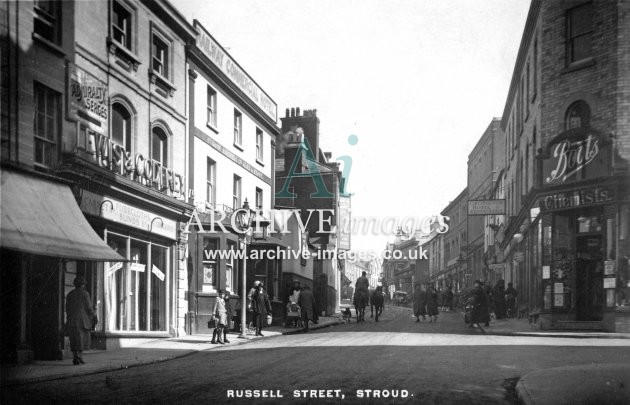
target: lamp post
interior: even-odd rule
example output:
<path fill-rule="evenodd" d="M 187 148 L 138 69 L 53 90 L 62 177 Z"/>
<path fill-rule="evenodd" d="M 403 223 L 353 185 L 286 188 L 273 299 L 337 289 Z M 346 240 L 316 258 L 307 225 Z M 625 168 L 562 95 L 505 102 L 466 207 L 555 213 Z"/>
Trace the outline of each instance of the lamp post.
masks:
<path fill-rule="evenodd" d="M 242 234 L 239 238 L 239 247 L 244 250 L 243 258 L 243 262 L 241 278 L 241 332 L 238 338 L 246 338 L 247 322 L 246 316 L 247 306 L 247 252 L 248 238 L 261 239 L 265 239 L 267 235 L 267 228 L 270 222 L 258 215 L 256 211 L 250 209 L 247 199 L 246 198 L 243 207 L 234 213 L 239 229 L 236 231 Z M 257 233 L 262 226 L 262 233 Z M 255 231 L 253 225 L 255 225 Z"/>

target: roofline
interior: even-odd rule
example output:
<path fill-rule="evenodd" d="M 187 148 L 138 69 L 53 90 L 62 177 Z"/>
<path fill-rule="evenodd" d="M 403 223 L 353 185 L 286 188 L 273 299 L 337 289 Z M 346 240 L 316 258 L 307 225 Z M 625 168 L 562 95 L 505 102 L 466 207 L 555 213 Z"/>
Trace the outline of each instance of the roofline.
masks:
<path fill-rule="evenodd" d="M 484 131 L 482 135 L 471 151 L 468 156 L 468 161 L 470 161 L 472 156 L 474 155 L 476 151 L 480 148 L 482 143 L 484 142 L 486 138 L 490 136 L 491 131 L 490 131 L 493 125 L 493 124 L 497 123 L 499 128 L 500 128 L 500 124 L 501 118 L 499 117 L 493 117 L 487 128 Z"/>
<path fill-rule="evenodd" d="M 460 192 L 458 196 L 452 201 L 442 210 L 440 214 L 442 215 L 446 214 L 444 213 L 451 208 L 463 198 L 464 194 L 466 194 L 468 191 L 468 187 L 465 187 L 462 192 Z"/>
<path fill-rule="evenodd" d="M 167 21 L 168 19 L 177 24 L 180 35 L 183 33 L 182 37 L 188 36 L 187 40 L 194 40 L 197 34 L 197 30 L 186 19 L 172 3 L 168 0 L 141 0 L 145 5 L 151 9 L 158 8 L 164 11 L 167 15 L 163 16 L 159 16 L 162 20 Z"/>
<path fill-rule="evenodd" d="M 525 57 L 529 47 L 536 23 L 542 4 L 542 0 L 532 0 L 528 14 L 517 57 L 512 76 L 507 98 L 505 104 L 501 122 L 501 128 L 505 130 L 510 113 L 511 102 L 518 87 L 520 80 Z"/>

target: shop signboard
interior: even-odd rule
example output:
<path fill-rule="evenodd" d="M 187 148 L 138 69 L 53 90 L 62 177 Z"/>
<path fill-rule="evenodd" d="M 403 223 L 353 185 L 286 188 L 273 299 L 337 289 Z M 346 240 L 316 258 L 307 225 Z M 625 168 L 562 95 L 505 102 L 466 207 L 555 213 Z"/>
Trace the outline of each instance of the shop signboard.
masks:
<path fill-rule="evenodd" d="M 505 204 L 506 199 L 497 199 L 493 200 L 468 200 L 468 215 L 502 215 L 506 213 Z"/>
<path fill-rule="evenodd" d="M 271 119 L 276 123 L 277 117 L 277 105 L 238 64 L 225 50 L 205 29 L 199 22 L 195 20 L 194 25 L 198 32 L 197 37 L 196 44 L 199 50 L 230 80 Z"/>
<path fill-rule="evenodd" d="M 539 198 L 539 206 L 542 211 L 548 211 L 563 210 L 606 203 L 614 200 L 614 189 L 606 186 L 592 186 L 575 190 L 544 195 Z"/>
<path fill-rule="evenodd" d="M 67 112 L 69 119 L 80 122 L 92 130 L 104 134 L 108 133 L 109 108 L 108 106 L 109 100 L 107 84 L 76 65 L 72 63 L 68 63 L 67 70 L 67 87 L 66 91 L 67 99 Z"/>
<path fill-rule="evenodd" d="M 607 275 L 614 275 L 615 273 L 615 261 L 613 260 L 606 260 L 604 263 L 604 274 Z"/>
<path fill-rule="evenodd" d="M 588 127 L 586 128 L 577 128 L 566 131 L 557 136 L 548 143 L 542 156 L 542 165 L 543 185 L 556 185 L 597 178 L 604 178 L 610 176 L 610 166 L 611 144 L 607 137 Z"/>
<path fill-rule="evenodd" d="M 108 196 L 103 196 L 84 190 L 83 190 L 80 204 L 81 210 L 85 213 L 99 217 L 134 228 L 150 232 L 170 239 L 175 240 L 177 231 L 176 226 L 176 221 L 161 217 L 147 211 L 122 202 Z"/>
<path fill-rule="evenodd" d="M 616 278 L 612 277 L 608 277 L 603 279 L 603 288 L 606 289 L 612 289 L 616 288 Z"/>

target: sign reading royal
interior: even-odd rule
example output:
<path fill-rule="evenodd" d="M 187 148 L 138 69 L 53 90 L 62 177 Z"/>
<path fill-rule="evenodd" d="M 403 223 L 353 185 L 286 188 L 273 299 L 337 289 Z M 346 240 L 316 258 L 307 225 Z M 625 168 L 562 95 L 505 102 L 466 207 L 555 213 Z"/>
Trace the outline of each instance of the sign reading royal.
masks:
<path fill-rule="evenodd" d="M 196 19 L 194 25 L 198 30 L 196 45 L 211 62 L 215 65 L 241 90 L 275 122 L 277 119 L 277 105 L 231 57 L 212 37 Z"/>
<path fill-rule="evenodd" d="M 606 138 L 591 128 L 577 128 L 566 131 L 550 141 L 543 156 L 543 185 L 563 184 L 583 180 L 609 176 L 610 148 Z"/>

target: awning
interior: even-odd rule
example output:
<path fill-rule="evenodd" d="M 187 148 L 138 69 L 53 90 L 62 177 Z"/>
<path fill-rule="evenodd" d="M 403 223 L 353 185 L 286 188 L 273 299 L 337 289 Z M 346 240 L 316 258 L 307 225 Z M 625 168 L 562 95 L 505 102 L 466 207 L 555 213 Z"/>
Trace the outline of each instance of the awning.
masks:
<path fill-rule="evenodd" d="M 31 175 L 2 168 L 1 175 L 1 198 L 0 247 L 8 249 L 38 255 L 59 257 L 77 260 L 100 261 L 113 261 L 118 262 L 126 260 L 106 244 L 95 232 L 85 218 L 77 204 L 72 192 L 68 186 Z"/>

